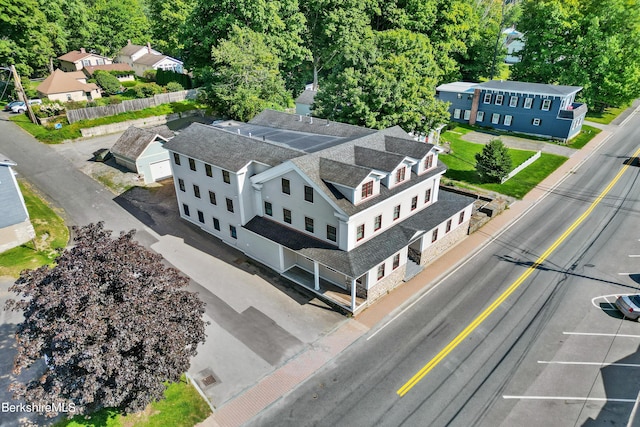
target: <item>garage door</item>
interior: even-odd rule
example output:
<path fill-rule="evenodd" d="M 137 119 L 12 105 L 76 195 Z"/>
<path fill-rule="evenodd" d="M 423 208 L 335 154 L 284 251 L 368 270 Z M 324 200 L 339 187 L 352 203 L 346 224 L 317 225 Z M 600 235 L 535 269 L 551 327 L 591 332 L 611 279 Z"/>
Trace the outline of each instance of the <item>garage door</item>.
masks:
<path fill-rule="evenodd" d="M 166 178 L 172 175 L 170 166 L 170 162 L 168 159 L 163 161 L 152 163 L 150 165 L 151 176 L 153 181 L 156 181 L 160 179 Z"/>

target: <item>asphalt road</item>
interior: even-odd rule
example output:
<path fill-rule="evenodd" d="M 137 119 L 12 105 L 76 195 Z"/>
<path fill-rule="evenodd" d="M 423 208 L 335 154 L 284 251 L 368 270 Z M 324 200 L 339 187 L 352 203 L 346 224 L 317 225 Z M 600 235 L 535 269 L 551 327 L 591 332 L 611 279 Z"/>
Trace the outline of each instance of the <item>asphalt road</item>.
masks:
<path fill-rule="evenodd" d="M 375 329 L 313 377 L 254 419 L 250 426 L 568 426 L 626 425 L 640 389 L 640 324 L 622 319 L 611 304 L 617 294 L 637 292 L 640 280 L 639 176 L 638 162 L 627 168 L 600 201 L 599 197 L 640 145 L 640 119 L 634 115 L 606 144 L 522 218 L 422 298 L 381 329 Z M 397 392 L 438 355 L 427 374 L 400 396 Z M 491 306 L 500 296 L 505 301 Z M 483 312 L 487 317 L 474 323 Z"/>

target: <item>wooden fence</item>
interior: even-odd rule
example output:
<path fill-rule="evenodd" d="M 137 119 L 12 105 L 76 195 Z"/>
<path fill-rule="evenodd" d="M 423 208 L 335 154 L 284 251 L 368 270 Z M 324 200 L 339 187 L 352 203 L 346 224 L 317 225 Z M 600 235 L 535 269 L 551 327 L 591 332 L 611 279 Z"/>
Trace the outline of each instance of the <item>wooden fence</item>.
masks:
<path fill-rule="evenodd" d="M 126 100 L 119 104 L 96 107 L 91 107 L 74 110 L 67 110 L 67 118 L 70 124 L 82 120 L 111 116 L 129 111 L 136 111 L 172 102 L 178 102 L 187 99 L 195 99 L 197 94 L 197 89 L 195 89 L 159 94 L 152 97 L 138 99 Z"/>

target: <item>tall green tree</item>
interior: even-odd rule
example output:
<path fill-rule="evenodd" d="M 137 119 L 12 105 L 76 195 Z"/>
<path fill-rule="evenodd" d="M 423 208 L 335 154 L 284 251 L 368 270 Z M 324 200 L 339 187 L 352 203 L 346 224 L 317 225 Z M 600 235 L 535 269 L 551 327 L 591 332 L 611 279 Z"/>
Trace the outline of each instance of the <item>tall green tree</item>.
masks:
<path fill-rule="evenodd" d="M 141 0 L 86 0 L 90 13 L 90 19 L 94 24 L 95 31 L 88 43 L 100 53 L 107 56 L 114 56 L 130 40 L 135 43 L 145 44 L 151 40 L 150 25 L 144 10 Z"/>
<path fill-rule="evenodd" d="M 285 89 L 285 83 L 280 74 L 279 70 L 280 58 L 266 42 L 266 36 L 246 28 L 234 26 L 227 40 L 222 40 L 212 52 L 212 65 L 202 70 L 207 70 L 206 74 L 201 75 L 205 96 L 205 101 L 220 113 L 227 114 L 235 120 L 248 121 L 261 111 L 268 108 L 281 110 L 292 105 L 291 94 Z"/>
<path fill-rule="evenodd" d="M 304 34 L 305 42 L 311 53 L 314 86 L 317 91 L 319 75 L 334 68 L 343 68 L 356 65 L 362 62 L 362 57 L 369 50 L 362 47 L 373 43 L 373 34 L 367 9 L 372 5 L 372 0 L 316 0 L 301 3 L 300 7 L 306 19 L 306 30 Z"/>
<path fill-rule="evenodd" d="M 637 1 L 619 0 L 600 0 L 572 1 L 548 0 L 542 1 L 524 0 L 521 22 L 518 27 L 525 35 L 525 46 L 521 54 L 522 60 L 513 67 L 513 78 L 519 80 L 582 86 L 584 90 L 578 95 L 592 108 L 602 108 L 609 105 L 623 105 L 640 96 L 640 51 L 637 47 L 637 41 L 640 37 L 640 5 Z"/>
<path fill-rule="evenodd" d="M 54 45 L 42 29 L 49 26 L 45 15 L 41 10 L 36 0 L 0 0 L 0 66 L 15 65 L 19 73 L 24 77 L 42 75 L 46 72 L 50 58 L 54 56 Z"/>
<path fill-rule="evenodd" d="M 184 43 L 180 36 L 180 33 L 185 25 L 186 21 L 196 4 L 196 0 L 145 0 L 147 13 L 151 28 L 154 45 L 157 49 L 165 54 L 175 57 L 181 57 L 182 51 L 184 47 Z"/>
<path fill-rule="evenodd" d="M 305 19 L 299 8 L 297 0 L 220 0 L 215 2 L 208 0 L 198 0 L 190 15 L 186 20 L 182 37 L 184 44 L 184 52 L 183 56 L 187 67 L 192 69 L 210 66 L 211 62 L 211 50 L 223 40 L 228 38 L 234 26 L 249 29 L 264 36 L 265 43 L 272 48 L 279 58 L 284 69 L 292 69 L 300 64 L 308 53 L 302 42 L 302 32 L 304 31 Z"/>
<path fill-rule="evenodd" d="M 314 114 L 320 117 L 380 129 L 398 125 L 407 131 L 426 134 L 435 126 L 446 122 L 449 117 L 446 104 L 434 98 L 436 84 L 440 76 L 440 71 L 433 54 L 433 49 L 426 36 L 406 30 L 390 30 L 376 33 L 376 44 L 370 62 L 360 67 L 349 67 L 329 76 L 322 84 L 315 100 Z"/>

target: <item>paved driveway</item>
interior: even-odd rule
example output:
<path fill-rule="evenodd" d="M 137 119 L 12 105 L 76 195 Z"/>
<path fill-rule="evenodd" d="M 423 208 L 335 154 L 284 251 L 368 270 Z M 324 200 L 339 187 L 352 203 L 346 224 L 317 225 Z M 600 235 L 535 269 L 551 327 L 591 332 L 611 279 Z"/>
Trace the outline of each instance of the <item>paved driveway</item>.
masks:
<path fill-rule="evenodd" d="M 511 136 L 502 135 L 498 136 L 493 134 L 475 131 L 471 131 L 461 136 L 462 139 L 471 142 L 485 144 L 494 139 L 499 138 L 504 144 L 506 146 L 510 148 L 534 151 L 541 151 L 545 153 L 560 155 L 566 157 L 570 157 L 578 150 L 562 145 L 535 140 Z"/>
<path fill-rule="evenodd" d="M 205 318 L 211 322 L 207 329 L 207 342 L 201 346 L 189 372 L 199 383 L 214 406 L 219 407 L 281 366 L 292 357 L 310 348 L 321 338 L 348 320 L 313 297 L 302 293 L 274 274 L 249 260 L 241 253 L 178 218 L 172 181 L 150 188 L 135 188 L 117 197 L 87 175 L 79 172 L 96 146 L 109 148 L 108 141 L 115 141 L 116 135 L 45 147 L 6 119 L 4 113 L 0 113 L 0 152 L 18 163 L 19 176 L 32 182 L 48 198 L 65 211 L 65 218 L 69 225 L 105 220 L 107 227 L 115 231 L 137 229 L 136 239 L 164 256 L 166 260 L 192 279 L 190 287 L 207 303 Z M 1 360 L 12 359 L 11 353 L 2 348 Z"/>

